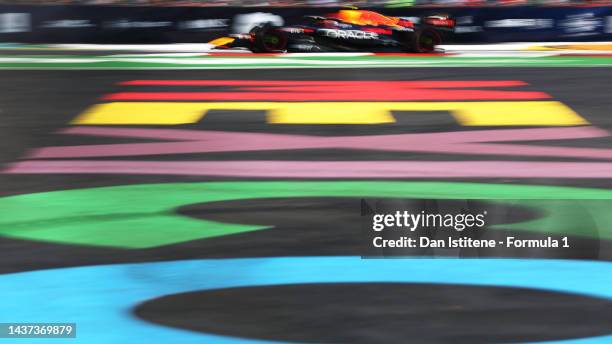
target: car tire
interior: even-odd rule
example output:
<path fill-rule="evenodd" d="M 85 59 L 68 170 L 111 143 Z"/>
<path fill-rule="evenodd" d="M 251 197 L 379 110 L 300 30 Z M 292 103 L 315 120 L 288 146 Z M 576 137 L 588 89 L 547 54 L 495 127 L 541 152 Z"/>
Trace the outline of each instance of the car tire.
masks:
<path fill-rule="evenodd" d="M 258 53 L 282 53 L 287 51 L 287 38 L 284 32 L 281 31 L 275 26 L 270 23 L 265 24 L 254 27 L 250 32 L 251 38 L 252 36 L 251 51 Z"/>
<path fill-rule="evenodd" d="M 410 36 L 406 45 L 406 49 L 408 52 L 419 53 L 431 53 L 435 52 L 436 46 L 441 43 L 441 36 L 436 30 L 428 28 L 422 28 L 417 30 Z"/>

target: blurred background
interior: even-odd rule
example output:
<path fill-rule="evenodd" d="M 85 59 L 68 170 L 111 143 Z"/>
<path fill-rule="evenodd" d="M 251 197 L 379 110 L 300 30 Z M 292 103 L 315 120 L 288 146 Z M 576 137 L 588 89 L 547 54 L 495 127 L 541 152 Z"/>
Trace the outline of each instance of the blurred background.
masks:
<path fill-rule="evenodd" d="M 358 1 L 318 0 L 303 1 L 277 0 L 268 1 L 250 0 L 241 1 L 211 0 L 190 1 L 150 0 L 66 0 L 54 1 L 32 0 L 0 0 L 0 4 L 47 5 L 107 5 L 130 6 L 269 6 L 280 7 L 327 6 L 331 7 L 344 6 L 375 7 L 414 6 L 516 6 L 525 5 L 548 6 L 570 6 L 574 5 L 587 6 L 593 6 L 608 5 L 612 3 L 608 0 L 407 0 L 403 1 L 397 0 L 366 0 Z"/>

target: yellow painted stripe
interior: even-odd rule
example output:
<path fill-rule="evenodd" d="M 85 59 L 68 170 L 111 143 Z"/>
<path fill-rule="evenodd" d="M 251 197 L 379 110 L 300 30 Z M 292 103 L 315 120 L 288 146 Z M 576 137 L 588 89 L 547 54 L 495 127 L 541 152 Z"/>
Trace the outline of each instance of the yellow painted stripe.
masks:
<path fill-rule="evenodd" d="M 72 124 L 92 124 L 101 125 L 128 124 L 132 125 L 141 124 L 172 125 L 196 123 L 202 118 L 206 109 L 202 107 L 202 103 L 173 103 L 139 102 L 118 102 L 114 103 L 99 104 L 92 106 L 72 121 Z"/>
<path fill-rule="evenodd" d="M 283 106 L 272 108 L 268 113 L 268 122 L 274 124 L 370 124 L 393 123 L 395 119 L 390 112 L 388 107 L 383 104 L 390 104 L 388 103 L 358 102 L 325 102 L 323 103 L 317 102 L 311 103 L 275 103 Z"/>
<path fill-rule="evenodd" d="M 172 125 L 196 123 L 211 110 L 266 110 L 268 114 L 268 122 L 274 124 L 375 124 L 396 122 L 390 111 L 448 111 L 461 125 L 468 126 L 567 126 L 589 124 L 584 118 L 559 101 L 505 101 L 503 102 L 221 102 L 116 102 L 96 105 L 90 108 L 73 120 L 71 124 L 105 125 L 120 124 L 145 125 Z"/>

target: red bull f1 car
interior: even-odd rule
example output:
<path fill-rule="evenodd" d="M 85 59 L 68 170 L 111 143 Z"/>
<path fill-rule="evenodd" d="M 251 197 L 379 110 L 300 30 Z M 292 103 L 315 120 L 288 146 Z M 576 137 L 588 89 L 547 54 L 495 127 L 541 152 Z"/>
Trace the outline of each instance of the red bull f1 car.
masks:
<path fill-rule="evenodd" d="M 221 38 L 210 42 L 220 48 L 246 48 L 257 53 L 310 52 L 354 52 L 358 51 L 379 52 L 399 52 L 428 53 L 435 52 L 437 46 L 453 32 L 455 21 L 445 15 L 434 15 L 417 18 L 389 17 L 376 12 L 365 10 L 342 10 L 325 16 L 305 16 L 302 24 L 291 26 L 276 26 L 271 23 L 263 23 L 253 28 L 249 33 L 239 34 Z"/>

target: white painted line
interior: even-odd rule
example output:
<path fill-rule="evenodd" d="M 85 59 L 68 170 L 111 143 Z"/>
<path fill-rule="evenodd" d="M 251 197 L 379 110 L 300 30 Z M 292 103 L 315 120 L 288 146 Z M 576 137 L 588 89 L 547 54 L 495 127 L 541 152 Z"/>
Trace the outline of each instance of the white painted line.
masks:
<path fill-rule="evenodd" d="M 192 52 L 188 53 L 156 53 L 134 54 L 121 54 L 105 55 L 104 57 L 118 58 L 131 57 L 135 58 L 152 56 L 150 57 L 192 57 L 205 56 L 209 54 L 207 53 L 195 53 Z"/>
<path fill-rule="evenodd" d="M 513 42 L 509 43 L 485 44 L 464 45 L 450 44 L 439 45 L 439 47 L 444 49 L 448 52 L 473 51 L 518 51 L 533 47 L 568 45 L 591 45 L 595 46 L 600 45 L 607 45 L 612 44 L 612 42 Z"/>
<path fill-rule="evenodd" d="M 0 70 L 227 70 L 278 69 L 348 69 L 355 68 L 349 65 L 327 66 L 307 66 L 305 65 L 299 66 L 226 66 L 204 66 L 174 67 L 170 66 L 154 67 L 0 67 Z M 442 64 L 434 66 L 437 68 L 477 68 L 504 67 L 497 64 L 487 63 L 481 63 L 476 65 L 456 64 Z M 375 65 L 369 66 L 366 68 L 417 68 L 428 67 L 421 65 L 404 65 L 391 64 L 387 65 Z M 526 64 L 524 67 L 535 67 L 539 68 L 554 67 L 565 67 L 563 64 L 535 65 Z M 566 67 L 578 68 L 601 68 L 607 66 L 597 65 L 569 65 Z"/>
<path fill-rule="evenodd" d="M 0 63 L 86 63 L 109 62 L 114 61 L 110 59 L 90 58 L 92 59 L 72 58 L 32 58 L 27 57 L 23 58 L 0 58 Z"/>
<path fill-rule="evenodd" d="M 560 55 L 560 52 L 556 51 L 503 51 L 475 51 L 471 52 L 462 52 L 452 56 L 465 57 L 514 57 L 521 58 L 542 57 L 546 57 Z"/>
<path fill-rule="evenodd" d="M 162 52 L 208 52 L 216 46 L 206 43 L 178 43 L 176 44 L 58 44 L 48 45 L 51 47 L 59 49 L 78 50 L 91 50 L 95 51 L 99 50 L 124 51 L 139 51 Z"/>
<path fill-rule="evenodd" d="M 348 52 L 321 53 L 316 52 L 318 53 L 287 53 L 282 56 L 293 57 L 346 57 L 350 57 L 369 56 L 374 55 L 373 53 L 365 52 L 356 53 Z"/>

